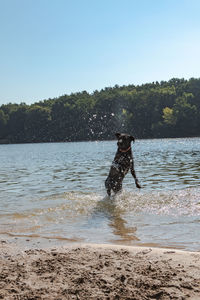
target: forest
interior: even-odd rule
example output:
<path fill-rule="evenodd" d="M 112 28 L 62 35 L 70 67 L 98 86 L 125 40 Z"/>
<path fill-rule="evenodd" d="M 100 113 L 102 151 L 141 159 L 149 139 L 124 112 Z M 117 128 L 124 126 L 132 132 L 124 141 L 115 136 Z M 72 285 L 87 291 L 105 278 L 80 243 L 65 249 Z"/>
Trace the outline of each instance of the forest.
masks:
<path fill-rule="evenodd" d="M 23 143 L 46 142 L 82 141 L 97 140 L 107 140 L 114 139 L 114 133 L 118 131 L 133 134 L 137 139 L 156 138 L 183 137 L 191 137 L 200 136 L 200 79 L 192 78 L 188 80 L 182 79 L 174 78 L 167 81 L 155 82 L 138 85 L 134 85 L 107 87 L 99 91 L 95 90 L 92 94 L 84 91 L 41 101 L 28 105 L 24 103 L 19 104 L 11 103 L 0 105 L 0 143 Z"/>

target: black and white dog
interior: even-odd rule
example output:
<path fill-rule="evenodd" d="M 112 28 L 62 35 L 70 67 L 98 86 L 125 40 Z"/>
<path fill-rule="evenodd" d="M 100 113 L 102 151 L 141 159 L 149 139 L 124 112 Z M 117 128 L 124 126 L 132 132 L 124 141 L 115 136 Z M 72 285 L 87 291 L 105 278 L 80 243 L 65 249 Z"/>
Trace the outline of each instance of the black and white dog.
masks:
<path fill-rule="evenodd" d="M 118 145 L 118 149 L 115 156 L 111 166 L 109 174 L 105 182 L 105 186 L 109 197 L 111 194 L 111 189 L 114 193 L 121 192 L 123 179 L 130 169 L 132 175 L 135 180 L 135 183 L 137 188 L 141 188 L 135 173 L 134 167 L 133 154 L 132 156 L 131 144 L 132 140 L 134 143 L 135 139 L 132 135 L 124 134 L 117 133 L 115 134 L 118 140 L 117 145 Z"/>

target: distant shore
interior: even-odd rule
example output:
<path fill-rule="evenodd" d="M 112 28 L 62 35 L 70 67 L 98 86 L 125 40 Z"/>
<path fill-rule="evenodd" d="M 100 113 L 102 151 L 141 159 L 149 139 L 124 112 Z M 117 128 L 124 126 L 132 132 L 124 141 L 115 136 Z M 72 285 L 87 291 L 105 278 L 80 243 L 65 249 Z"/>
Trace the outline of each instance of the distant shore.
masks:
<path fill-rule="evenodd" d="M 109 140 L 114 138 L 114 132 L 126 132 L 132 135 L 137 139 L 185 137 L 192 137 L 200 135 L 200 107 L 199 103 L 200 85 L 200 78 L 190 78 L 188 81 L 183 78 L 174 78 L 165 81 L 146 83 L 139 85 L 130 84 L 121 86 L 117 85 L 89 93 L 84 91 L 36 102 L 30 105 L 25 103 L 8 103 L 0 106 L 0 139 L 12 143 L 58 142 L 71 141 Z"/>
<path fill-rule="evenodd" d="M 33 249 L 25 250 L 18 247 L 13 243 L 1 240 L 0 245 L 0 299 L 136 299 L 140 300 L 151 299 L 200 299 L 200 252 L 187 252 L 178 250 L 143 247 L 117 246 L 110 245 L 82 244 L 70 246 L 58 247 L 42 249 Z"/>
<path fill-rule="evenodd" d="M 56 143 L 70 143 L 89 142 L 102 142 L 111 141 L 115 141 L 112 136 L 112 138 L 108 139 L 93 139 L 73 140 L 69 140 L 51 141 L 50 140 L 44 141 L 30 141 L 18 142 L 14 142 L 4 139 L 0 139 L 0 145 L 4 145 L 23 144 L 38 144 L 43 143 L 41 144 Z M 137 138 L 137 140 L 154 140 L 173 139 L 193 139 L 200 138 L 200 136 L 181 136 L 177 137 L 161 137 L 143 138 Z"/>

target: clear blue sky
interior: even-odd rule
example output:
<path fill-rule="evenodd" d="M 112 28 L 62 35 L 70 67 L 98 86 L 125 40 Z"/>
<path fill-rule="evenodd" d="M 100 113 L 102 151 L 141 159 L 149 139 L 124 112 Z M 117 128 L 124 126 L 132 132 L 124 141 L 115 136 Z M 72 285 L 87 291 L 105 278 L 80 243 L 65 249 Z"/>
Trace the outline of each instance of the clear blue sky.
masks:
<path fill-rule="evenodd" d="M 140 84 L 155 81 L 168 80 L 173 77 L 185 78 L 200 77 L 200 0 L 195 0 L 0 0 L 0 104 L 11 102 L 21 102 L 32 103 L 37 101 L 85 90 L 90 92 L 114 85 Z"/>

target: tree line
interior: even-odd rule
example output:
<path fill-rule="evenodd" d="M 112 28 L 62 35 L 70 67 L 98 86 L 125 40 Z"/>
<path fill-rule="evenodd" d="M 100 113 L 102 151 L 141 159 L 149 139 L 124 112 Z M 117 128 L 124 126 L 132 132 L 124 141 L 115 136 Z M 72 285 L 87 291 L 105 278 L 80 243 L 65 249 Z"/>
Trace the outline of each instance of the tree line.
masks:
<path fill-rule="evenodd" d="M 0 106 L 0 143 L 19 143 L 42 142 L 78 141 L 97 140 L 106 140 L 113 139 L 115 131 L 132 133 L 136 138 L 156 138 L 179 137 L 187 137 L 200 136 L 200 79 L 191 78 L 189 80 L 174 78 L 168 81 L 155 82 L 139 85 L 134 85 L 107 87 L 97 92 L 97 90 L 90 94 L 85 91 L 42 101 L 29 105 L 25 103 L 17 104 L 9 103 Z"/>

